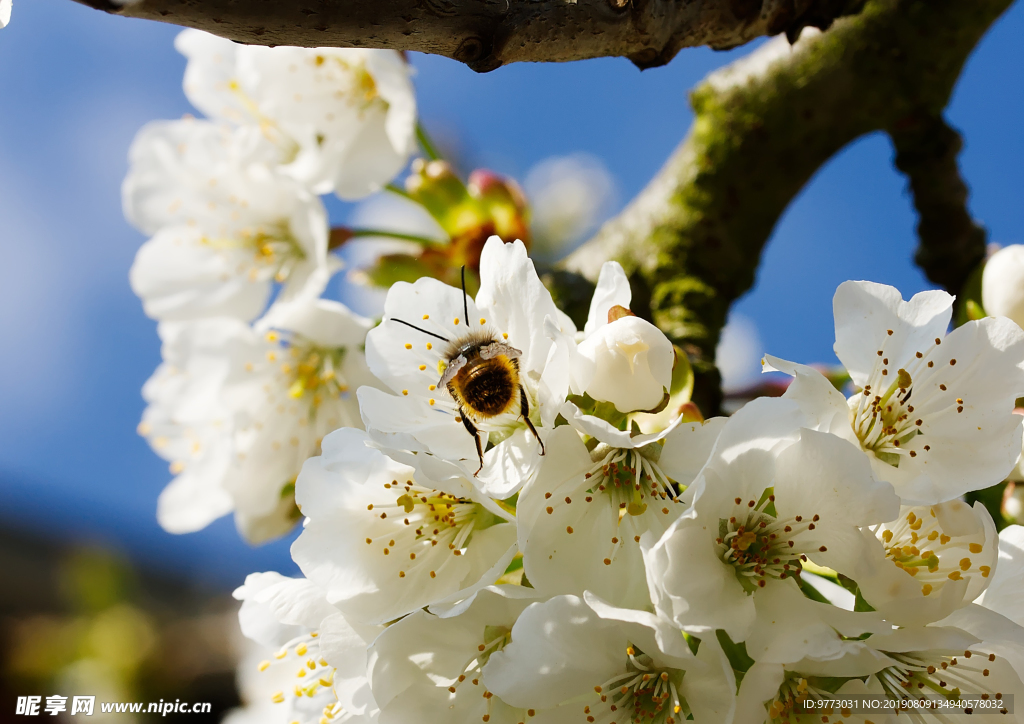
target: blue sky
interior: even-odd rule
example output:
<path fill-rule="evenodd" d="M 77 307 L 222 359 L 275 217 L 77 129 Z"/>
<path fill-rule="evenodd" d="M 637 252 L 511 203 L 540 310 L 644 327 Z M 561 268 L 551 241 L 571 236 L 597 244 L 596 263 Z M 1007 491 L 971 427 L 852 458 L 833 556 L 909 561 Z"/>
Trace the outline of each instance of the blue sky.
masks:
<path fill-rule="evenodd" d="M 190 573 L 221 586 L 235 585 L 252 570 L 293 570 L 285 541 L 255 550 L 240 542 L 227 518 L 198 535 L 172 536 L 161 531 L 154 520 L 155 498 L 169 477 L 167 468 L 134 433 L 143 406 L 138 390 L 160 360 L 157 333 L 128 287 L 127 270 L 143 238 L 121 217 L 119 189 L 132 136 L 148 120 L 177 117 L 192 110 L 180 90 L 184 61 L 171 47 L 176 27 L 103 15 L 68 0 L 16 1 L 11 25 L 0 33 L 0 257 L 6 265 L 0 296 L 0 524 L 32 529 L 42 535 L 112 543 L 145 564 Z M 703 49 L 683 51 L 668 67 L 640 72 L 624 59 L 608 59 L 557 65 L 519 64 L 481 76 L 448 59 L 413 55 L 422 119 L 437 135 L 453 140 L 474 163 L 521 177 L 542 158 L 584 151 L 600 157 L 615 175 L 623 202 L 639 191 L 683 137 L 691 121 L 686 92 L 709 71 L 747 52 L 749 48 L 722 54 Z M 839 282 L 855 277 L 897 285 L 906 297 L 928 286 L 911 261 L 915 220 L 903 180 L 891 167 L 892 150 L 886 138 L 875 135 L 852 144 L 823 169 L 787 211 L 767 249 L 755 289 L 738 303 L 737 310 L 756 324 L 765 351 L 804 362 L 832 362 L 831 296 Z M 947 116 L 966 136 L 962 167 L 972 190 L 971 208 L 998 243 L 1024 243 L 1024 135 L 1020 131 L 1024 100 L 1024 6 L 1018 4 L 996 25 L 971 58 Z"/>

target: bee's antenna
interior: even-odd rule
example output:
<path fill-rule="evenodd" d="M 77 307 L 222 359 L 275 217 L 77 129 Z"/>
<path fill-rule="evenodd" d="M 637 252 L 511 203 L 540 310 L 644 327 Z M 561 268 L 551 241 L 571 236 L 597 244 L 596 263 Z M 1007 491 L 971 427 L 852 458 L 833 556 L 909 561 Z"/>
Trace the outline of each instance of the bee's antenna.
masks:
<path fill-rule="evenodd" d="M 390 318 L 390 321 L 392 321 L 400 323 L 418 331 L 446 342 L 450 342 L 447 338 L 432 332 L 426 330 L 403 320 L 395 318 Z"/>
<path fill-rule="evenodd" d="M 470 322 L 468 312 L 468 302 L 466 290 L 465 277 L 465 264 L 461 268 L 461 283 L 464 301 L 465 323 L 469 329 Z"/>

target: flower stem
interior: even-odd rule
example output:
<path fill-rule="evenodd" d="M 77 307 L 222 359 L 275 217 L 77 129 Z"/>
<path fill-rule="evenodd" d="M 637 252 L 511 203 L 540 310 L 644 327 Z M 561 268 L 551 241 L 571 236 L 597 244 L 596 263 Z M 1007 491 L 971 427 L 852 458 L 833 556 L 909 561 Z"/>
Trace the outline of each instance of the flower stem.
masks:
<path fill-rule="evenodd" d="M 443 244 L 443 241 L 418 235 L 382 229 L 352 229 L 351 232 L 352 237 L 359 237 L 376 236 L 389 238 L 412 242 L 426 246 L 431 246 Z"/>
<path fill-rule="evenodd" d="M 441 156 L 432 140 L 427 133 L 422 123 L 417 123 L 416 130 L 417 139 L 422 149 L 430 161 L 439 160 Z"/>

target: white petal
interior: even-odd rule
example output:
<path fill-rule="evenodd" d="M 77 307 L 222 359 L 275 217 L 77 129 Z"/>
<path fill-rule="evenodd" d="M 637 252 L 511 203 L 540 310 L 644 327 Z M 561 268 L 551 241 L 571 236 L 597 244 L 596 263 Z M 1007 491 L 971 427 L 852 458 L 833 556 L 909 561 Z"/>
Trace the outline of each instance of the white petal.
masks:
<path fill-rule="evenodd" d="M 777 517 L 788 518 L 801 514 L 821 516 L 823 524 L 817 528 L 824 536 L 834 526 L 863 526 L 892 520 L 898 515 L 900 502 L 891 485 L 875 478 L 864 455 L 851 444 L 834 435 L 803 429 L 799 441 L 779 453 L 776 465 L 775 489 Z"/>
<path fill-rule="evenodd" d="M 807 426 L 820 431 L 833 433 L 859 445 L 849 423 L 849 407 L 845 398 L 823 374 L 811 367 L 790 362 L 766 354 L 763 359 L 763 372 L 780 371 L 795 377 L 782 397 L 798 404 L 801 410 L 808 418 Z"/>
<path fill-rule="evenodd" d="M 884 348 L 889 357 L 896 359 L 910 359 L 916 351 L 930 347 L 934 338 L 944 336 L 951 317 L 953 297 L 942 291 L 927 291 L 917 294 L 908 302 L 904 302 L 898 290 L 889 286 L 863 281 L 848 281 L 841 284 L 837 290 L 833 301 L 836 335 L 835 352 L 850 373 L 854 383 L 862 388 L 876 363 L 877 351 Z"/>
<path fill-rule="evenodd" d="M 313 301 L 300 300 L 293 302 L 276 302 L 259 322 L 257 329 L 282 329 L 296 333 L 317 344 L 328 347 L 358 347 L 364 343 L 367 331 L 373 327 L 372 321 L 355 314 L 340 302 L 324 299 L 317 299 Z"/>
<path fill-rule="evenodd" d="M 668 434 L 664 439 L 664 444 L 658 464 L 667 475 L 681 485 L 690 485 L 708 460 L 728 419 L 724 417 L 715 417 L 702 422 L 690 422 L 680 423 L 668 429 Z"/>
<path fill-rule="evenodd" d="M 572 596 L 559 596 L 542 603 L 534 603 L 523 611 L 512 630 L 512 642 L 500 652 L 492 655 L 484 671 L 490 690 L 511 705 L 526 708 L 549 708 L 581 694 L 592 692 L 595 685 L 605 681 L 623 666 L 625 648 L 628 642 L 625 632 L 616 622 L 602 619 L 579 598 Z"/>
<path fill-rule="evenodd" d="M 146 314 L 155 319 L 175 321 L 217 316 L 229 316 L 248 321 L 259 315 L 265 307 L 271 291 L 270 278 L 251 278 L 252 256 L 243 251 L 219 250 L 205 241 L 200 231 L 186 227 L 165 227 L 140 248 L 130 272 L 131 288 L 142 300 Z"/>
<path fill-rule="evenodd" d="M 1024 609 L 1021 604 L 1024 599 L 1024 527 L 1017 525 L 1011 525 L 999 532 L 999 553 L 998 562 L 988 587 L 977 601 L 977 603 L 1006 617 L 1020 625 L 1024 625 Z"/>
<path fill-rule="evenodd" d="M 715 548 L 715 538 L 718 533 L 718 519 L 701 518 L 689 513 L 677 520 L 652 547 L 644 552 L 648 583 L 652 599 L 658 613 L 690 631 L 703 626 L 707 630 L 724 629 L 734 641 L 744 640 L 749 634 L 755 618 L 754 601 L 746 593 L 737 579 L 733 568 L 721 562 Z"/>
<path fill-rule="evenodd" d="M 854 645 L 839 636 L 855 637 L 864 633 L 888 630 L 892 627 L 883 621 L 880 616 L 848 611 L 826 604 L 810 600 L 801 593 L 794 581 L 775 582 L 756 592 L 753 597 L 757 612 L 756 623 L 746 641 L 747 653 L 757 661 L 784 664 L 808 657 L 820 659 L 837 659 L 848 653 Z"/>
<path fill-rule="evenodd" d="M 620 526 L 618 509 L 605 494 L 588 495 L 584 475 L 594 466 L 586 447 L 572 427 L 559 427 L 550 436 L 548 452 L 537 478 L 521 492 L 517 506 L 519 545 L 523 553 L 526 576 L 535 587 L 546 592 L 581 595 L 588 590 L 618 605 L 642 608 L 650 604 L 640 547 L 633 537 L 646 532 L 647 526 L 637 529 L 633 516 L 625 515 Z"/>
<path fill-rule="evenodd" d="M 621 306 L 628 309 L 631 299 L 631 291 L 628 280 L 620 264 L 614 261 L 607 261 L 602 266 L 590 307 L 587 321 L 583 331 L 587 337 L 598 328 L 608 323 L 608 312 L 614 306 Z"/>

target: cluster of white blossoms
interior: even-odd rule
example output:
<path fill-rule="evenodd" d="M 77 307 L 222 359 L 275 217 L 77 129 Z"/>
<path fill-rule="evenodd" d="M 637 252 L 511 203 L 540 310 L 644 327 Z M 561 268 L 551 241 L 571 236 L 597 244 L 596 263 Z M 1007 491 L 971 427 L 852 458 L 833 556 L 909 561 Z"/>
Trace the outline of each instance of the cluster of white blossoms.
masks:
<path fill-rule="evenodd" d="M 174 479 L 159 498 L 158 519 L 168 531 L 190 532 L 231 511 L 248 541 L 264 542 L 304 521 L 291 553 L 305 577 L 253 573 L 238 590 L 242 630 L 263 654 L 241 679 L 252 700 L 231 721 L 476 724 L 679 724 L 754 724 L 947 722 L 988 701 L 1013 721 L 1012 697 L 1024 693 L 1024 528 L 998 529 L 986 508 L 962 498 L 1018 474 L 1024 421 L 1014 404 L 1024 393 L 1024 333 L 1013 318 L 980 315 L 950 332 L 953 297 L 926 291 L 905 302 L 894 288 L 848 281 L 835 294 L 836 352 L 851 380 L 848 398 L 814 368 L 765 356 L 764 367 L 793 377 L 783 397 L 753 399 L 730 417 L 703 420 L 688 398 L 692 383 L 686 357 L 657 327 L 632 313 L 628 277 L 614 261 L 603 265 L 583 330 L 558 309 L 526 252 L 530 231 L 526 203 L 514 182 L 478 169 L 466 185 L 419 133 L 408 64 L 393 51 L 248 47 L 189 29 L 176 42 L 188 60 L 184 91 L 206 118 L 153 123 L 138 133 L 123 190 L 126 217 L 148 236 L 131 271 L 132 286 L 159 327 L 164 361 L 142 391 L 148 404 L 139 430 L 169 463 Z M 320 194 L 359 198 L 385 187 L 424 207 L 449 242 L 401 234 L 416 250 L 386 257 L 372 270 L 390 285 L 378 324 L 322 296 L 338 264 L 335 245 L 373 230 L 330 229 Z M 989 314 L 1019 315 L 1021 284 L 1005 283 L 1008 265 L 985 284 Z M 821 708 L 826 700 L 858 697 L 935 705 L 911 710 Z M 431 162 L 416 161 L 404 190 L 390 184 L 412 156 L 418 137 Z"/>
<path fill-rule="evenodd" d="M 169 465 L 174 478 L 159 500 L 158 519 L 171 532 L 194 531 L 233 510 L 241 534 L 254 543 L 282 534 L 295 525 L 294 482 L 305 459 L 320 452 L 320 440 L 333 429 L 361 425 L 355 390 L 372 382 L 361 347 L 371 323 L 338 303 L 319 298 L 340 264 L 330 250 L 328 216 L 318 195 L 333 192 L 345 199 L 361 198 L 387 185 L 407 162 L 416 144 L 416 109 L 409 68 L 401 53 L 381 50 L 246 47 L 193 29 L 180 33 L 175 44 L 188 60 L 184 84 L 186 96 L 208 118 L 153 122 L 140 131 L 130 150 L 130 170 L 122 188 L 125 217 L 150 237 L 138 253 L 129 277 L 148 315 L 159 321 L 164 361 L 143 390 L 148 406 L 139 430 Z"/>
<path fill-rule="evenodd" d="M 836 352 L 853 380 L 848 399 L 813 368 L 766 357 L 764 365 L 794 376 L 784 397 L 755 399 L 729 418 L 692 419 L 671 395 L 678 352 L 657 328 L 630 313 L 630 287 L 621 266 L 605 263 L 583 331 L 556 308 L 521 243 L 491 238 L 484 247 L 476 297 L 428 277 L 391 287 L 382 322 L 366 334 L 366 363 L 379 383 L 357 391 L 363 426 L 333 430 L 296 478 L 294 496 L 306 521 L 291 552 L 304 578 L 254 573 L 238 591 L 244 632 L 265 647 L 263 700 L 235 715 L 240 721 L 476 724 L 673 724 L 690 720 L 707 724 L 858 723 L 960 721 L 959 701 L 999 702 L 1003 716 L 1016 722 L 1010 698 L 1024 693 L 1024 529 L 1013 525 L 999 534 L 985 506 L 963 503 L 962 495 L 1002 482 L 1020 457 L 1023 418 L 1012 411 L 1024 390 L 1024 333 L 1014 322 L 989 316 L 948 332 L 953 299 L 943 292 L 923 292 L 907 302 L 891 287 L 865 282 L 845 282 L 835 294 Z M 911 711 L 822 710 L 815 702 L 855 697 L 934 703 Z"/>

